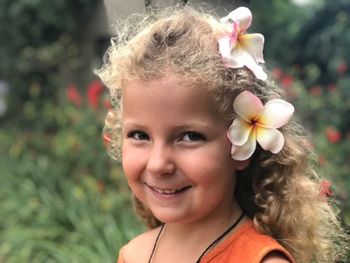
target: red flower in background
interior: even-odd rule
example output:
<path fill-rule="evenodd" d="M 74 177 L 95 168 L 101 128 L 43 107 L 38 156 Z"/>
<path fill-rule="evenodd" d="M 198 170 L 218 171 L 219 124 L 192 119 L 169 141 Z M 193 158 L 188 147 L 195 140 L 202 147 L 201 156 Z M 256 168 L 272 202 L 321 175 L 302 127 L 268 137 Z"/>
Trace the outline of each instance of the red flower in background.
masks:
<path fill-rule="evenodd" d="M 338 131 L 335 127 L 329 126 L 331 127 L 327 127 L 325 133 L 327 138 L 330 143 L 334 144 L 340 141 L 342 136 L 339 130 Z"/>
<path fill-rule="evenodd" d="M 112 105 L 108 99 L 104 100 L 103 106 L 104 104 L 105 109 L 110 110 L 112 109 Z"/>
<path fill-rule="evenodd" d="M 112 139 L 111 140 L 110 134 L 105 133 L 103 136 L 103 141 L 106 148 L 110 143 Z"/>
<path fill-rule="evenodd" d="M 338 75 L 339 74 L 344 74 L 346 72 L 348 67 L 346 63 L 344 62 L 343 62 L 339 64 L 337 68 Z"/>
<path fill-rule="evenodd" d="M 322 181 L 320 187 L 320 194 L 321 196 L 326 198 L 332 196 L 333 194 L 330 188 L 331 187 L 331 183 L 329 181 L 325 180 L 326 181 Z"/>
<path fill-rule="evenodd" d="M 328 85 L 328 91 L 331 92 L 336 92 L 337 90 L 338 89 L 336 84 L 335 83 L 331 83 L 329 84 Z"/>
<path fill-rule="evenodd" d="M 313 144 L 310 140 L 306 139 L 303 139 L 302 142 L 304 146 L 308 149 L 310 149 L 310 150 L 314 148 Z"/>
<path fill-rule="evenodd" d="M 96 181 L 96 186 L 98 190 L 100 193 L 104 193 L 105 191 L 106 186 L 105 185 L 104 181 L 101 179 Z"/>
<path fill-rule="evenodd" d="M 89 104 L 94 110 L 97 109 L 99 104 L 100 98 L 103 92 L 104 88 L 103 84 L 98 80 L 94 80 L 96 81 L 91 82 L 87 89 L 88 102 Z"/>
<path fill-rule="evenodd" d="M 68 86 L 66 91 L 67 97 L 67 98 L 69 101 L 77 106 L 81 106 L 83 101 L 83 99 L 78 90 L 76 86 L 71 84 L 71 85 Z"/>
<path fill-rule="evenodd" d="M 317 85 L 318 86 L 313 86 L 309 89 L 309 93 L 313 96 L 319 97 L 318 96 L 322 95 L 322 93 L 323 91 L 321 86 Z"/>
<path fill-rule="evenodd" d="M 294 78 L 290 75 L 286 75 L 281 79 L 281 83 L 285 88 L 289 88 L 294 82 Z"/>
<path fill-rule="evenodd" d="M 320 165 L 320 166 L 324 166 L 327 162 L 327 158 L 326 160 L 325 156 L 321 155 L 318 157 L 318 161 Z"/>
<path fill-rule="evenodd" d="M 278 80 L 283 76 L 283 71 L 279 68 L 276 68 L 272 69 L 272 73 L 271 71 L 272 77 L 273 79 Z"/>

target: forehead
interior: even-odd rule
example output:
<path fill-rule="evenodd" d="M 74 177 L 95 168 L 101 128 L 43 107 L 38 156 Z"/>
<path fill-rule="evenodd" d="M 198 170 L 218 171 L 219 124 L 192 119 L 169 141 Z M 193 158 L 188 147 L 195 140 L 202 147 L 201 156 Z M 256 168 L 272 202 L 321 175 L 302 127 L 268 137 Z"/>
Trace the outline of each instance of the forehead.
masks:
<path fill-rule="evenodd" d="M 138 114 L 146 113 L 150 114 L 150 112 L 156 113 L 160 116 L 167 115 L 168 117 L 175 116 L 189 116 L 194 115 L 209 118 L 213 118 L 218 119 L 220 116 L 217 105 L 210 96 L 206 88 L 202 86 L 190 84 L 177 77 L 171 76 L 167 76 L 160 78 L 146 81 L 142 80 L 134 80 L 129 82 L 124 85 L 122 93 L 123 103 L 122 102 L 123 115 Z"/>

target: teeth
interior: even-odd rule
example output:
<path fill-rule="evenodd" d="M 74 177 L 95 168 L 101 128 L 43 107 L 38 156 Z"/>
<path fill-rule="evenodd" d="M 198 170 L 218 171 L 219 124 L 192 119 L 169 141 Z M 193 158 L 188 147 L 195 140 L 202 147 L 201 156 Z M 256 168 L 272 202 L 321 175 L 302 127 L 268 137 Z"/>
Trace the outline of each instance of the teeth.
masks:
<path fill-rule="evenodd" d="M 173 194 L 178 190 L 160 190 L 160 193 L 169 194 Z"/>
<path fill-rule="evenodd" d="M 176 189 L 174 190 L 162 189 L 154 187 L 151 188 L 153 189 L 159 193 L 162 194 L 174 194 L 179 191 L 181 190 Z"/>

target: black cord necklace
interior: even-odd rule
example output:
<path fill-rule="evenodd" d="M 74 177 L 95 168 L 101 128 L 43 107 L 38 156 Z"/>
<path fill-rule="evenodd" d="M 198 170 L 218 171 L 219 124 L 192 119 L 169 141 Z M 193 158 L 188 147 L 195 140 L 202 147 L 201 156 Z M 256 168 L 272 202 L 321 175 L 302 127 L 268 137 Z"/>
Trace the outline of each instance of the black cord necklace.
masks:
<path fill-rule="evenodd" d="M 207 252 L 209 250 L 214 246 L 226 235 L 234 228 L 235 228 L 242 219 L 244 217 L 244 213 L 242 213 L 240 217 L 227 229 L 217 238 L 204 250 L 197 260 L 196 263 L 198 263 L 200 262 L 202 258 Z M 165 224 L 163 224 L 158 234 L 153 247 L 148 263 L 151 263 L 151 261 L 154 255 L 156 249 L 158 245 L 159 239 L 164 228 Z"/>

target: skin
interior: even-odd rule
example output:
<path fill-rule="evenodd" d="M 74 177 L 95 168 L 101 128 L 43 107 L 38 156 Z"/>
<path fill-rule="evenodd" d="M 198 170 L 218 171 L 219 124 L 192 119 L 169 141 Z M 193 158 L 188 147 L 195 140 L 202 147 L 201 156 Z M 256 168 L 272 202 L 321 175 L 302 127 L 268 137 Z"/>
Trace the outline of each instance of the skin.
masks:
<path fill-rule="evenodd" d="M 263 259 L 261 263 L 290 263 L 283 255 L 278 252 L 271 252 Z"/>
<path fill-rule="evenodd" d="M 127 83 L 123 89 L 123 133 L 122 160 L 123 168 L 132 192 L 145 204 L 160 221 L 167 223 L 157 250 L 152 262 L 177 262 L 176 259 L 182 258 L 181 262 L 195 262 L 198 257 L 211 242 L 240 216 L 241 210 L 234 198 L 235 170 L 244 169 L 250 161 L 236 161 L 232 159 L 230 153 L 231 145 L 227 138 L 226 133 L 230 123 L 221 117 L 212 101 L 199 87 L 190 87 L 173 76 L 166 77 L 149 81 L 134 81 Z M 123 249 L 123 256 L 127 262 L 146 262 L 153 245 L 153 241 L 159 230 L 155 229 L 138 236 Z M 267 263 L 277 263 L 286 261 L 263 261 Z M 134 251 L 140 251 L 136 256 Z"/>

